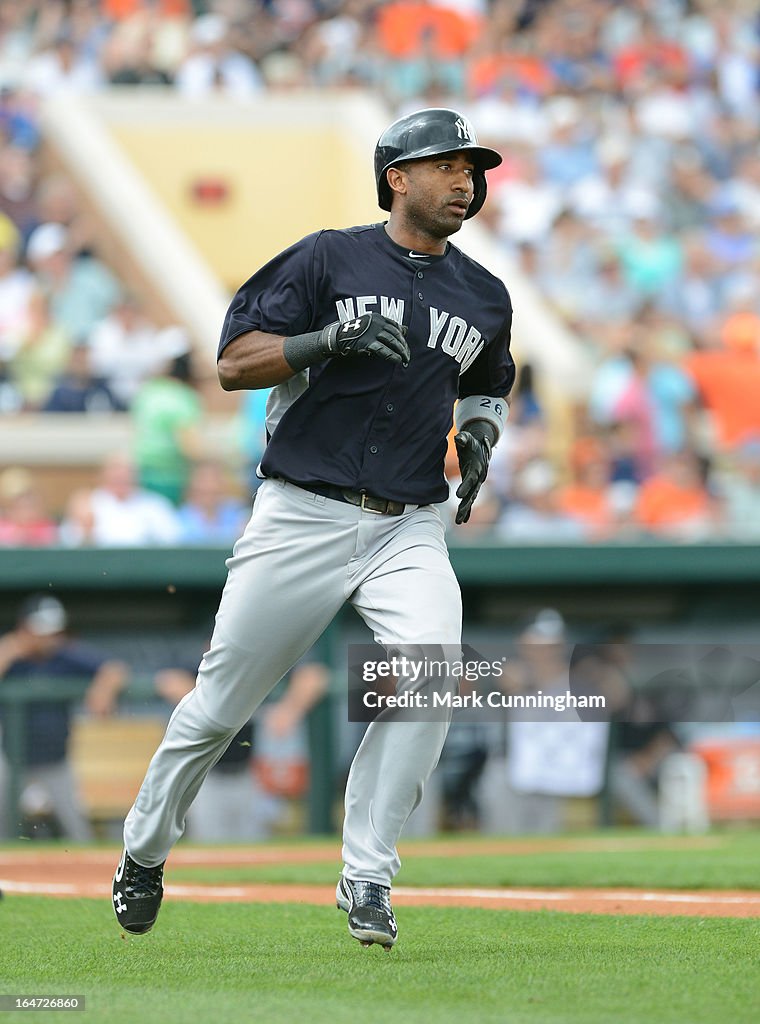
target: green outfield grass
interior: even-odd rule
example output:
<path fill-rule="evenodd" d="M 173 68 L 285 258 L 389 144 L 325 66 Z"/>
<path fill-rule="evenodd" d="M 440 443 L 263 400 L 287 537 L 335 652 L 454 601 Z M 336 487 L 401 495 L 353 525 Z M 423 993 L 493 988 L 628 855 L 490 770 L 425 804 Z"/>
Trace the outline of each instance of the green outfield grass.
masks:
<path fill-rule="evenodd" d="M 153 933 L 141 938 L 123 939 L 106 900 L 55 900 L 39 897 L 8 896 L 0 903 L 0 993 L 85 995 L 88 1008 L 80 1019 L 94 1024 L 146 1024 L 254 1022 L 277 1024 L 378 1021 L 390 1024 L 491 1024 L 718 1024 L 753 1024 L 757 1020 L 759 923 L 747 920 L 625 917 L 405 907 L 399 913 L 401 937 L 395 950 L 363 949 L 346 935 L 345 916 L 331 908 L 288 905 L 196 905 L 169 900 Z M 29 1020 L 29 1012 L 1 1014 L 3 1021 Z"/>
<path fill-rule="evenodd" d="M 620 836 L 620 848 L 588 851 L 563 850 L 517 854 L 479 855 L 470 853 L 467 839 L 453 840 L 462 852 L 456 857 L 427 856 L 423 853 L 406 854 L 395 884 L 409 886 L 541 886 L 616 887 L 712 889 L 760 889 L 760 831 L 719 834 L 694 840 L 688 837 Z M 167 877 L 170 882 L 229 884 L 265 882 L 320 884 L 335 883 L 341 867 L 339 843 L 335 842 L 335 862 L 214 867 L 181 865 L 167 866 Z M 573 837 L 564 836 L 555 840 L 559 846 L 572 842 Z M 602 842 L 615 842 L 614 836 L 605 833 Z"/>

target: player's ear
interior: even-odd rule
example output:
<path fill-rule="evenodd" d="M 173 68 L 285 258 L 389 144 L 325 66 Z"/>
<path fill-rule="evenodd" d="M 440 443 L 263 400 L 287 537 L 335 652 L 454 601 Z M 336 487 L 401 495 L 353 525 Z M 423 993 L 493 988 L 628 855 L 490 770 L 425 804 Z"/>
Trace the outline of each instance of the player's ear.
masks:
<path fill-rule="evenodd" d="M 405 170 L 397 167 L 392 167 L 387 170 L 386 175 L 388 184 L 392 192 L 404 195 L 407 191 L 408 176 Z"/>

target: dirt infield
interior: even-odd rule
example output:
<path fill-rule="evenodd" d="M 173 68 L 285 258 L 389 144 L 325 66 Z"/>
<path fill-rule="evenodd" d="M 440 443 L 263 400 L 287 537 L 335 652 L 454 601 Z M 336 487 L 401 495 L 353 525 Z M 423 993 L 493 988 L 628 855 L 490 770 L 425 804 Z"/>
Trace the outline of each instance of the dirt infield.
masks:
<path fill-rule="evenodd" d="M 417 888 L 394 887 L 394 902 L 399 906 L 452 906 L 535 911 L 545 909 L 583 913 L 744 917 L 760 918 L 760 893 L 735 891 L 649 891 L 609 889 Z M 20 893 L 67 897 L 109 897 L 111 873 L 118 858 L 119 850 L 34 849 L 0 850 L 0 889 L 9 894 Z M 409 843 L 402 848 L 403 855 L 457 856 L 463 853 L 501 854 L 539 852 L 550 848 L 555 851 L 576 852 L 619 849 L 672 849 L 675 843 L 664 838 L 645 838 L 624 842 L 602 837 L 549 843 L 538 840 L 473 840 L 465 845 L 456 841 Z M 268 884 L 236 885 L 173 885 L 169 882 L 166 888 L 167 897 L 200 902 L 301 902 L 319 905 L 334 904 L 334 888 L 325 886 Z M 215 867 L 336 861 L 337 851 L 327 846 L 307 846 L 204 849 L 200 848 L 177 849 L 172 855 L 172 864 Z M 711 837 L 696 837 L 688 843 L 695 849 L 715 845 Z M 677 847 L 683 849 L 684 841 L 681 837 Z"/>

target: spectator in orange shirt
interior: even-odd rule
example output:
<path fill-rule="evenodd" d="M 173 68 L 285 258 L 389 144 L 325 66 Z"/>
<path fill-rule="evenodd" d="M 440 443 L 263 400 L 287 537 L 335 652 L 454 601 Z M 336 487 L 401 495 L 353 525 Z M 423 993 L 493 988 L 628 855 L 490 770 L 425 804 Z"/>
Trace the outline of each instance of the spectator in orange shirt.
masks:
<path fill-rule="evenodd" d="M 379 47 L 390 59 L 388 70 L 390 90 L 400 99 L 425 94 L 430 87 L 438 86 L 451 93 L 463 93 L 465 70 L 463 58 L 475 39 L 480 25 L 477 19 L 465 16 L 455 9 L 424 0 L 400 0 L 380 7 L 377 26 Z"/>
<path fill-rule="evenodd" d="M 634 89 L 653 72 L 658 73 L 664 70 L 688 70 L 688 60 L 686 52 L 679 44 L 660 35 L 656 23 L 648 16 L 642 22 L 640 38 L 636 41 L 618 51 L 613 62 L 615 73 L 621 87 L 626 90 Z"/>
<path fill-rule="evenodd" d="M 542 59 L 533 54 L 504 49 L 496 44 L 489 47 L 486 42 L 483 52 L 470 62 L 467 70 L 468 88 L 472 95 L 481 96 L 491 93 L 499 93 L 503 90 L 505 82 L 515 86 L 521 96 L 544 97 L 548 95 L 554 83 L 553 75 Z"/>
<path fill-rule="evenodd" d="M 593 438 L 579 438 L 574 447 L 572 456 L 574 480 L 559 491 L 558 503 L 560 511 L 580 524 L 590 539 L 598 540 L 608 536 L 612 530 L 613 516 L 609 489 L 611 478 L 609 461 L 601 445 Z"/>
<path fill-rule="evenodd" d="M 726 321 L 721 332 L 724 347 L 695 352 L 686 359 L 685 368 L 694 381 L 702 403 L 712 416 L 716 443 L 724 449 L 735 447 L 760 433 L 760 323 L 756 317 L 749 318 L 732 316 Z"/>
<path fill-rule="evenodd" d="M 639 526 L 652 533 L 675 540 L 693 541 L 706 539 L 712 532 L 718 519 L 713 499 L 706 488 L 699 462 L 693 452 L 686 450 L 667 457 L 660 472 L 649 478 L 641 487 L 635 511 L 635 516 Z"/>
<path fill-rule="evenodd" d="M 109 19 L 118 20 L 126 19 L 147 11 L 153 12 L 157 10 L 160 16 L 165 18 L 176 17 L 189 17 L 191 6 L 189 0 L 144 0 L 103 0 L 103 10 Z"/>

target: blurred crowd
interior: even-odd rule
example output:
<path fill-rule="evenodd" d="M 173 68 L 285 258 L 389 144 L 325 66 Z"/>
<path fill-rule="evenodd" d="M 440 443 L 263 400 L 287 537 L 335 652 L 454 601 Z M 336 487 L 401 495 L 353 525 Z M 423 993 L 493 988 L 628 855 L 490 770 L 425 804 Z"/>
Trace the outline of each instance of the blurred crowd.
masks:
<path fill-rule="evenodd" d="M 509 542 L 591 542 L 645 535 L 685 541 L 760 538 L 760 134 L 760 14 L 749 0 L 427 0 L 216 0 L 9 1 L 0 7 L 0 413 L 130 411 L 142 438 L 132 456 L 137 487 L 169 501 L 173 517 L 188 500 L 204 410 L 193 384 L 187 341 L 176 328 L 157 328 L 104 262 L 70 181 L 42 167 L 36 113 L 44 96 L 118 86 L 163 86 L 192 97 L 217 92 L 244 98 L 262 90 L 370 88 L 400 114 L 427 105 L 453 106 L 469 114 L 483 141 L 501 150 L 505 162 L 489 176 L 490 200 L 479 217 L 576 335 L 592 360 L 587 397 L 557 415 L 558 395 L 526 365 L 521 366 L 511 419 L 471 522 L 457 538 L 487 532 Z M 66 509 L 53 510 L 56 541 L 97 543 L 92 498 L 75 495 Z M 14 543 L 12 502 L 0 485 L 0 543 Z M 261 440 L 261 401 L 250 401 L 248 427 Z M 156 409 L 173 408 L 173 433 L 159 434 Z"/>

